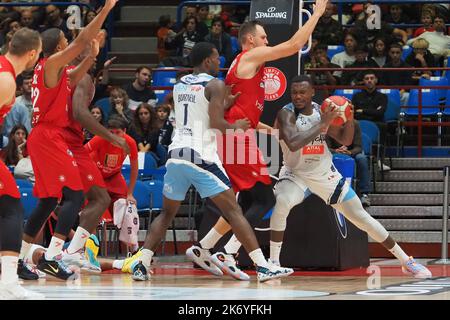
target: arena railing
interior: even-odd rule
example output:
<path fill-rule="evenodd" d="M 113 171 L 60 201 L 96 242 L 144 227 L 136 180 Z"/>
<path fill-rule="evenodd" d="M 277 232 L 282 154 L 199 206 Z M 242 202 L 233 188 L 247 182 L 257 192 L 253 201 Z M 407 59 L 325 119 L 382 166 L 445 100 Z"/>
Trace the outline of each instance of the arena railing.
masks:
<path fill-rule="evenodd" d="M 442 127 L 450 127 L 450 121 L 443 122 L 440 114 L 437 121 L 424 122 L 423 117 L 422 110 L 428 108 L 439 108 L 441 109 L 450 108 L 450 101 L 446 101 L 445 105 L 439 105 L 427 106 L 422 104 L 422 90 L 418 90 L 418 106 L 401 106 L 400 109 L 417 108 L 418 110 L 417 121 L 404 121 L 400 117 L 399 119 L 401 126 L 418 127 L 417 141 L 418 153 L 418 157 L 422 157 L 423 137 L 423 127 L 438 127 L 439 133 L 438 140 L 442 136 L 440 131 Z M 377 89 L 403 89 L 407 90 L 416 89 L 421 89 L 450 90 L 450 85 L 445 86 L 397 85 L 393 86 L 377 85 Z M 428 68 L 384 68 L 372 69 L 376 72 L 419 71 L 443 71 L 450 72 L 450 67 L 432 67 Z M 364 71 L 370 68 L 305 68 L 305 72 L 315 72 L 338 71 L 343 72 Z M 355 89 L 364 89 L 364 86 L 338 85 L 316 85 L 313 87 L 317 90 Z M 182 68 L 171 67 L 167 68 L 151 68 L 152 72 L 162 72 L 185 71 L 191 72 L 193 68 Z M 136 71 L 132 68 L 111 68 L 109 72 L 114 72 L 123 73 Z M 151 90 L 172 90 L 174 86 L 151 86 Z M 221 68 L 220 71 L 227 72 L 228 68 Z"/>

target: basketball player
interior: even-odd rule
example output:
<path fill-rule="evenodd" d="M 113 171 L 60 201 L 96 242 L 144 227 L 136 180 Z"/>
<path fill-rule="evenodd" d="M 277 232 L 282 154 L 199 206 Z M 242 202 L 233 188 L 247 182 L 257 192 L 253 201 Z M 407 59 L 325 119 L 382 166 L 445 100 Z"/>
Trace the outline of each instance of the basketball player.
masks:
<path fill-rule="evenodd" d="M 20 199 L 20 193 L 13 177 L 4 163 L 0 160 L 0 244 L 1 266 L 0 291 L 0 300 L 7 299 L 37 299 L 44 298 L 44 296 L 25 289 L 19 285 L 18 274 L 27 270 L 18 270 L 19 254 L 21 247 L 21 240 L 23 229 L 23 209 Z M 4 119 L 13 106 L 15 100 L 16 86 L 16 76 L 20 74 L 25 70 L 33 68 L 39 57 L 42 47 L 40 34 L 27 28 L 22 28 L 14 34 L 10 42 L 8 51 L 5 56 L 0 56 L 0 127 L 2 126 Z"/>
<path fill-rule="evenodd" d="M 302 28 L 297 31 L 291 39 L 273 47 L 268 46 L 267 36 L 262 25 L 256 21 L 247 22 L 242 25 L 239 32 L 239 39 L 243 52 L 233 61 L 226 77 L 226 84 L 232 87 L 232 94 L 241 93 L 234 104 L 225 113 L 225 118 L 229 123 L 233 123 L 240 118 L 246 118 L 250 120 L 252 129 L 266 129 L 270 127 L 264 125 L 259 122 L 264 107 L 264 84 L 263 80 L 265 63 L 297 54 L 308 40 L 314 29 L 319 19 L 325 11 L 327 0 L 317 0 L 312 16 Z M 261 153 L 258 148 L 254 131 L 249 129 L 244 135 L 223 136 L 223 165 L 232 183 L 234 190 L 240 192 L 240 205 L 245 211 L 245 215 L 252 226 L 256 225 L 269 210 L 273 208 L 275 201 L 271 184 L 271 179 Z M 238 268 L 234 257 L 241 245 L 234 235 L 225 246 L 223 252 L 218 252 L 211 257 L 210 251 L 224 234 L 230 230 L 230 225 L 221 217 L 216 224 L 200 242 L 187 250 L 186 254 L 195 263 L 214 274 L 218 274 L 217 268 L 209 262 L 213 262 L 219 268 L 239 280 L 249 280 L 249 276 Z M 243 157 L 245 157 L 245 163 L 241 164 Z"/>
<path fill-rule="evenodd" d="M 84 69 L 84 76 L 72 90 L 74 93 L 72 99 L 72 103 L 69 104 L 69 114 L 70 124 L 64 130 L 64 137 L 69 149 L 72 153 L 77 165 L 83 185 L 83 189 L 87 203 L 80 214 L 80 223 L 67 249 L 63 252 L 62 259 L 66 264 L 78 266 L 83 270 L 91 272 L 102 272 L 98 264 L 92 264 L 85 259 L 84 250 L 86 241 L 90 235 L 98 225 L 100 218 L 111 202 L 102 174 L 83 145 L 84 138 L 83 127 L 99 137 L 116 146 L 126 155 L 129 151 L 128 145 L 124 138 L 113 134 L 96 120 L 92 115 L 88 109 L 94 96 L 95 90 L 95 86 L 92 77 L 88 72 L 92 67 L 99 52 L 99 44 L 104 33 L 99 33 L 96 39 L 93 40 L 90 47 L 86 48 L 84 52 L 74 61 L 74 65 Z"/>
<path fill-rule="evenodd" d="M 131 268 L 133 272 L 132 279 L 141 281 L 150 279 L 150 265 L 153 254 L 177 212 L 191 184 L 195 186 L 202 198 L 210 198 L 217 206 L 230 223 L 237 236 L 242 242 L 249 255 L 256 265 L 258 280 L 263 281 L 282 277 L 291 273 L 293 269 L 278 268 L 274 266 L 269 266 L 258 244 L 254 233 L 236 202 L 234 193 L 230 186 L 230 182 L 222 167 L 217 151 L 215 131 L 221 132 L 247 129 L 249 125 L 248 119 L 237 119 L 232 125 L 223 118 L 223 105 L 227 97 L 225 83 L 213 77 L 218 75 L 220 62 L 218 51 L 212 43 L 200 42 L 195 45 L 191 54 L 194 72 L 181 78 L 174 88 L 174 94 L 176 122 L 176 132 L 169 149 L 169 159 L 166 164 L 167 170 L 164 179 L 164 186 L 163 211 L 151 224 L 144 246 L 134 257 L 134 264 Z"/>
<path fill-rule="evenodd" d="M 79 55 L 98 33 L 107 16 L 118 0 L 107 0 L 104 6 L 94 20 L 85 27 L 69 46 L 62 30 L 55 28 L 44 31 L 42 35 L 44 57 L 36 66 L 32 84 L 33 116 L 33 122 L 34 128 L 29 136 L 28 149 L 36 178 L 34 193 L 39 199 L 38 205 L 26 223 L 23 241 L 21 256 L 25 256 L 33 240 L 48 217 L 49 213 L 55 208 L 58 200 L 64 197 L 55 231 L 47 251 L 37 266 L 39 270 L 64 280 L 74 276 L 74 272 L 68 268 L 59 258 L 64 242 L 72 227 L 83 203 L 83 186 L 77 163 L 65 140 L 64 128 L 70 125 L 69 110 L 68 102 L 71 97 L 71 91 L 83 77 L 86 70 L 80 65 L 74 69 L 66 65 L 72 61 Z"/>
<path fill-rule="evenodd" d="M 332 120 L 338 115 L 338 111 L 325 111 L 321 116 L 320 106 L 313 102 L 314 91 L 311 79 L 307 76 L 296 76 L 291 83 L 291 102 L 280 110 L 277 116 L 277 125 L 280 131 L 280 139 L 284 160 L 275 189 L 276 203 L 270 222 L 271 231 L 270 256 L 272 263 L 279 265 L 279 259 L 287 217 L 291 209 L 302 202 L 309 194 L 314 193 L 335 209 L 342 213 L 352 223 L 386 248 L 400 261 L 404 272 L 412 274 L 417 278 L 428 278 L 432 276 L 431 272 L 406 254 L 393 239 L 382 225 L 365 211 L 360 200 L 349 184 L 336 169 L 332 162 L 332 157 L 325 140 L 325 133 L 345 146 L 352 143 L 354 127 L 353 122 L 353 116 L 341 127 L 329 126 Z"/>

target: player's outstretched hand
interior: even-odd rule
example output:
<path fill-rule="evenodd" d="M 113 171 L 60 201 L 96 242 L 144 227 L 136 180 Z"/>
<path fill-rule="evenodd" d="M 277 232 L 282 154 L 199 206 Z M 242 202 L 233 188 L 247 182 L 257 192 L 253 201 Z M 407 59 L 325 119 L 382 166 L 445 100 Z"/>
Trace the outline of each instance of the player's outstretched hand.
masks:
<path fill-rule="evenodd" d="M 313 6 L 314 14 L 321 16 L 322 16 L 325 11 L 328 0 L 316 0 L 315 6 L 314 4 Z"/>
<path fill-rule="evenodd" d="M 114 135 L 114 140 L 111 142 L 115 145 L 123 149 L 126 153 L 126 154 L 130 154 L 130 150 L 128 144 L 127 144 L 125 139 L 121 137 L 117 136 Z"/>
<path fill-rule="evenodd" d="M 242 119 L 240 119 L 236 121 L 234 125 L 235 125 L 235 129 L 240 129 L 244 131 L 246 131 L 251 125 L 250 121 L 246 118 Z"/>
<path fill-rule="evenodd" d="M 232 93 L 232 89 L 234 86 L 234 84 L 230 85 L 232 86 L 227 86 L 226 89 L 227 89 L 226 93 L 225 104 L 225 109 L 228 109 L 235 104 L 236 99 L 241 95 L 241 92 L 237 92 L 237 93 L 233 95 Z"/>
<path fill-rule="evenodd" d="M 104 9 L 108 11 L 112 10 L 118 1 L 119 0 L 106 0 L 104 7 Z"/>

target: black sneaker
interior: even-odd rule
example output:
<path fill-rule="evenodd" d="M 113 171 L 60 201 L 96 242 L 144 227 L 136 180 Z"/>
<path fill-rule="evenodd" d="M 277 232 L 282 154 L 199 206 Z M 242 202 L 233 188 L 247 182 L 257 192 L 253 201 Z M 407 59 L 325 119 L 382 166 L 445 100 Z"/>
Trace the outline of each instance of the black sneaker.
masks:
<path fill-rule="evenodd" d="M 45 254 L 43 254 L 39 260 L 37 266 L 38 270 L 39 270 L 45 273 L 56 277 L 63 280 L 67 280 L 72 277 L 73 278 L 77 275 L 71 270 L 60 260 L 54 259 L 56 260 L 48 260 L 45 258 Z"/>
<path fill-rule="evenodd" d="M 138 281 L 145 281 L 150 280 L 150 273 L 148 273 L 146 268 L 142 263 L 140 260 L 133 268 L 132 277 L 133 280 Z"/>
<path fill-rule="evenodd" d="M 39 278 L 38 274 L 34 272 L 33 272 L 32 268 L 21 259 L 19 259 L 18 264 L 17 273 L 20 279 L 27 280 L 38 280 Z"/>

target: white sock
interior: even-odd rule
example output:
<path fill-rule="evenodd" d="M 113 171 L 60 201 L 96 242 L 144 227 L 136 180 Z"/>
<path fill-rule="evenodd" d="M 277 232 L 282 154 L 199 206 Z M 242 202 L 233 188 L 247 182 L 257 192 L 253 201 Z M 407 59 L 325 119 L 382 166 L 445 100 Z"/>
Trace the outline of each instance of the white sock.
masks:
<path fill-rule="evenodd" d="M 389 250 L 402 264 L 404 264 L 409 260 L 409 256 L 404 252 L 400 246 L 396 243 L 394 247 L 393 248 Z"/>
<path fill-rule="evenodd" d="M 123 268 L 124 260 L 114 260 L 112 265 L 114 269 L 118 269 L 121 270 Z"/>
<path fill-rule="evenodd" d="M 72 239 L 68 248 L 67 249 L 67 253 L 72 254 L 84 248 L 86 242 L 90 235 L 90 232 L 79 226 L 76 231 Z"/>
<path fill-rule="evenodd" d="M 263 267 L 268 267 L 268 265 L 267 261 L 264 256 L 260 248 L 259 248 L 249 253 L 249 256 L 254 263 L 258 266 Z"/>
<path fill-rule="evenodd" d="M 50 244 L 45 254 L 46 261 L 47 260 L 54 260 L 55 256 L 59 255 L 62 251 L 63 246 L 65 241 L 56 237 L 52 236 Z"/>
<path fill-rule="evenodd" d="M 225 250 L 227 254 L 237 254 L 241 246 L 241 244 L 234 234 L 233 235 L 224 247 Z"/>
<path fill-rule="evenodd" d="M 280 261 L 280 254 L 283 242 L 278 242 L 270 241 L 270 260 L 275 263 L 279 263 Z"/>
<path fill-rule="evenodd" d="M 22 240 L 22 244 L 21 249 L 19 256 L 20 257 L 18 258 L 23 260 L 26 256 L 33 244 L 31 243 L 25 242 L 27 241 Z"/>
<path fill-rule="evenodd" d="M 209 249 L 213 248 L 223 235 L 219 234 L 213 227 L 208 233 L 200 242 L 201 247 L 204 249 Z"/>
<path fill-rule="evenodd" d="M 154 254 L 154 252 L 148 249 L 142 249 L 142 256 L 139 258 L 144 266 L 148 269 L 150 268 L 152 258 Z"/>
<path fill-rule="evenodd" d="M 18 282 L 17 267 L 19 258 L 14 256 L 2 256 L 1 259 L 1 283 L 3 284 L 7 284 L 11 283 Z"/>

